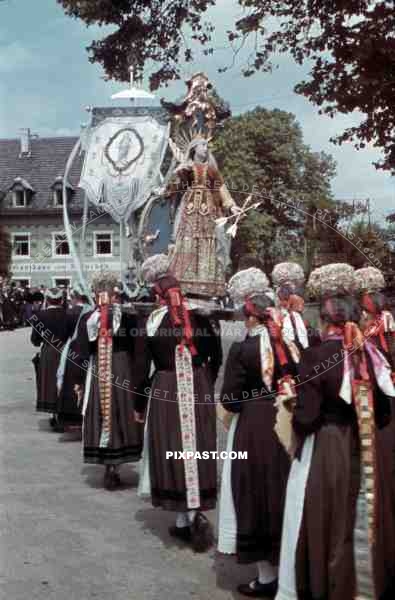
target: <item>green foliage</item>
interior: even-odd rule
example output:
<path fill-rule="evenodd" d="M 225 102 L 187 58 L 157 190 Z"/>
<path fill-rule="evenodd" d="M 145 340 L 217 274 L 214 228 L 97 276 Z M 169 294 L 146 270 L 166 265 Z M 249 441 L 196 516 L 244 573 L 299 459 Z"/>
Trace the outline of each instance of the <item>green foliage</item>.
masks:
<path fill-rule="evenodd" d="M 236 53 L 245 45 L 247 38 L 253 37 L 253 49 L 242 72 L 247 76 L 271 69 L 279 53 L 291 54 L 298 64 L 308 63 L 310 68 L 309 79 L 298 84 L 295 90 L 320 107 L 321 111 L 333 117 L 337 113 L 351 114 L 357 111 L 361 116 L 361 123 L 344 131 L 334 140 L 338 143 L 353 140 L 359 149 L 370 143 L 384 151 L 384 160 L 376 166 L 395 170 L 395 68 L 395 46 L 394 42 L 395 16 L 393 0 L 259 0 L 226 0 L 242 7 L 241 16 L 227 33 L 231 49 Z M 101 39 L 94 41 L 89 48 L 90 60 L 102 64 L 108 77 L 123 80 L 128 80 L 128 68 L 131 62 L 136 66 L 137 74 L 141 74 L 145 64 L 155 65 L 150 80 L 152 90 L 180 77 L 180 66 L 185 61 L 194 61 L 193 42 L 203 43 L 207 56 L 215 53 L 215 29 L 204 14 L 217 0 L 57 0 L 71 17 L 82 19 L 87 25 L 111 25 L 112 31 Z"/>
<path fill-rule="evenodd" d="M 233 247 L 233 258 L 235 266 L 244 254 L 256 254 L 269 270 L 274 262 L 286 258 L 304 261 L 308 255 L 305 238 L 308 244 L 315 238 L 319 238 L 319 224 L 313 222 L 313 216 L 317 209 L 334 208 L 330 184 L 335 171 L 335 163 L 329 155 L 313 153 L 303 141 L 302 131 L 293 114 L 278 110 L 269 111 L 263 108 L 258 108 L 253 111 L 229 119 L 218 134 L 214 146 L 214 153 L 227 185 L 236 201 L 241 206 L 249 195 L 253 194 L 254 201 L 263 202 L 260 208 L 243 220 Z"/>
<path fill-rule="evenodd" d="M 108 77 L 123 81 L 129 80 L 128 69 L 131 63 L 135 66 L 137 75 L 142 73 L 143 68 L 148 60 L 159 66 L 150 78 L 151 88 L 155 89 L 162 84 L 179 77 L 176 65 L 180 59 L 188 61 L 193 60 L 190 50 L 185 44 L 185 39 L 182 28 L 189 28 L 191 37 L 202 44 L 207 43 L 213 30 L 211 24 L 202 22 L 202 17 L 208 7 L 215 4 L 215 0 L 57 0 L 63 7 L 69 16 L 82 19 L 87 25 L 111 26 L 113 31 L 101 39 L 93 41 L 88 49 L 91 62 L 98 62 L 103 65 Z"/>
<path fill-rule="evenodd" d="M 374 266 L 380 269 L 384 269 L 388 268 L 389 259 L 392 252 L 388 240 L 388 231 L 377 224 L 369 224 L 362 220 L 358 220 L 349 227 L 344 236 L 338 236 L 338 245 L 339 251 L 345 254 L 348 262 L 356 268 L 360 268 L 364 266 Z"/>

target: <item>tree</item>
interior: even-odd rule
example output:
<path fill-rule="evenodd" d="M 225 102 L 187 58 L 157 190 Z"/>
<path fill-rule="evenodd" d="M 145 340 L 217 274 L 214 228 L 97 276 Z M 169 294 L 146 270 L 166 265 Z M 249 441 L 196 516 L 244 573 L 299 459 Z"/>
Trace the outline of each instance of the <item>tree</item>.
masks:
<path fill-rule="evenodd" d="M 233 0 L 235 7 L 239 5 L 245 12 L 228 33 L 230 46 L 236 54 L 251 35 L 254 39 L 253 50 L 243 72 L 247 77 L 257 72 L 270 70 L 277 53 L 290 53 L 297 63 L 311 65 L 310 78 L 298 84 L 295 90 L 320 107 L 321 111 L 333 117 L 337 112 L 348 114 L 356 112 L 361 115 L 361 123 L 346 130 L 333 140 L 338 143 L 353 140 L 359 149 L 369 143 L 383 150 L 385 159 L 376 167 L 395 170 L 395 36 L 395 14 L 393 0 L 250 0 Z M 193 60 L 193 41 L 204 44 L 206 54 L 214 54 L 215 28 L 204 15 L 217 0 L 58 0 L 68 15 L 84 20 L 89 25 L 108 25 L 115 29 L 100 40 L 93 41 L 89 49 L 91 61 L 102 64 L 108 77 L 127 81 L 129 64 L 133 62 L 139 74 L 148 62 L 156 67 L 149 80 L 152 89 L 180 77 L 180 63 Z"/>
<path fill-rule="evenodd" d="M 7 277 L 9 273 L 9 268 L 11 260 L 11 255 L 12 249 L 11 245 L 10 236 L 7 230 L 2 226 L 0 226 L 0 277 Z"/>
<path fill-rule="evenodd" d="M 237 266 L 242 255 L 252 254 L 265 263 L 266 269 L 270 270 L 275 261 L 293 258 L 305 263 L 306 270 L 310 270 L 315 249 L 314 238 L 319 239 L 321 224 L 314 216 L 318 209 L 333 209 L 335 205 L 331 194 L 331 180 L 335 173 L 335 164 L 331 157 L 323 153 L 313 153 L 303 141 L 302 131 L 293 114 L 283 111 L 258 108 L 239 116 L 234 117 L 225 122 L 214 143 L 214 153 L 227 185 L 238 204 L 242 205 L 248 195 L 252 193 L 254 200 L 262 202 L 261 206 L 242 221 L 232 250 L 234 266 Z M 309 258 L 310 242 L 314 247 Z"/>
<path fill-rule="evenodd" d="M 369 224 L 362 220 L 356 220 L 344 237 L 339 237 L 338 243 L 341 251 L 341 246 L 347 257 L 347 261 L 356 268 L 360 268 L 364 266 L 374 266 L 381 269 L 387 269 L 391 251 L 389 246 L 385 229 L 376 224 Z"/>
<path fill-rule="evenodd" d="M 177 77 L 177 64 L 181 57 L 187 61 L 192 59 L 191 51 L 186 47 L 183 28 L 190 26 L 194 39 L 202 43 L 208 42 L 213 29 L 211 25 L 202 23 L 202 16 L 210 5 L 214 5 L 216 0 L 56 0 L 62 5 L 69 16 L 82 19 L 89 26 L 94 24 L 115 27 L 114 31 L 100 40 L 93 41 L 88 49 L 91 61 L 102 64 L 108 77 L 123 81 L 129 78 L 129 67 L 132 62 L 138 75 L 148 60 L 158 65 L 158 70 L 151 75 L 150 81 L 152 90 Z"/>

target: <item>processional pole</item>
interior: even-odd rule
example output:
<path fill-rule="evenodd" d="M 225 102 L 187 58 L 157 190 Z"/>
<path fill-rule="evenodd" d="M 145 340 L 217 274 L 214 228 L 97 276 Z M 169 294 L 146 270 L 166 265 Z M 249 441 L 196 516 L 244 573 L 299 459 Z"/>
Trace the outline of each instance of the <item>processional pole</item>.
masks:
<path fill-rule="evenodd" d="M 89 300 L 89 303 L 93 306 L 94 304 L 91 298 L 91 294 L 82 270 L 80 260 L 76 250 L 76 247 L 74 242 L 72 229 L 70 223 L 68 212 L 68 198 L 67 189 L 68 177 L 75 158 L 81 146 L 81 138 L 79 138 L 76 143 L 69 157 L 67 162 L 63 179 L 63 218 L 66 237 L 72 257 L 75 269 L 76 270 L 79 282 L 86 295 Z"/>

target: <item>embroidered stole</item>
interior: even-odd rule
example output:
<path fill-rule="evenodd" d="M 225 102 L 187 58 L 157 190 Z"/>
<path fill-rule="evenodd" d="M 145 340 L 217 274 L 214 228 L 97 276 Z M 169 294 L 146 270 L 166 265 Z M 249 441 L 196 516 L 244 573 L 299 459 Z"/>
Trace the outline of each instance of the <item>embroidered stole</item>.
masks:
<path fill-rule="evenodd" d="M 365 478 L 365 492 L 367 509 L 368 527 L 368 538 L 371 549 L 375 543 L 375 534 L 377 518 L 377 463 L 376 440 L 376 431 L 374 407 L 374 400 L 372 386 L 367 373 L 366 369 L 366 359 L 364 358 L 365 367 L 362 369 L 362 379 L 353 379 L 352 386 L 354 404 L 357 414 L 359 429 L 360 441 L 361 463 Z"/>
<path fill-rule="evenodd" d="M 182 446 L 182 450 L 187 453 L 188 458 L 184 459 L 184 467 L 188 509 L 197 509 L 200 505 L 200 492 L 198 466 L 197 460 L 194 456 L 196 449 L 196 429 L 194 385 L 192 357 L 188 347 L 182 344 L 176 345 L 175 358 L 177 385 L 177 398 L 178 402 L 180 423 Z M 163 319 L 168 312 L 167 307 L 162 307 L 152 312 L 147 323 L 147 333 L 149 337 L 153 337 L 160 326 Z M 195 309 L 195 304 L 189 303 L 188 306 L 189 310 Z"/>
<path fill-rule="evenodd" d="M 180 344 L 176 347 L 175 359 L 176 365 L 177 389 L 181 432 L 182 446 L 183 452 L 186 452 L 187 459 L 184 458 L 184 467 L 188 509 L 197 509 L 200 505 L 200 494 L 198 465 L 197 460 L 194 455 L 196 451 L 196 428 L 194 387 L 192 357 L 190 352 L 187 346 Z"/>
<path fill-rule="evenodd" d="M 265 325 L 259 325 L 250 330 L 249 337 L 259 336 L 259 344 L 260 360 L 262 379 L 269 393 L 272 388 L 272 382 L 274 370 L 274 358 L 270 338 L 267 329 Z"/>
<path fill-rule="evenodd" d="M 100 447 L 104 448 L 108 446 L 110 441 L 111 425 L 111 415 L 112 383 L 111 379 L 112 371 L 112 334 L 109 325 L 109 305 L 105 304 L 100 306 L 100 329 L 98 339 L 98 356 L 99 378 L 100 405 L 102 422 L 101 427 Z"/>

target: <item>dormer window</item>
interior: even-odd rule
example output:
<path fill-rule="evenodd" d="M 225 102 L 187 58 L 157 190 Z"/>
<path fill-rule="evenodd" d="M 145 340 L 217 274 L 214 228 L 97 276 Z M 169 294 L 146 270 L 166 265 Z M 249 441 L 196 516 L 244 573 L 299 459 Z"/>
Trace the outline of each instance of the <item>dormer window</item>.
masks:
<path fill-rule="evenodd" d="M 55 180 L 52 186 L 53 200 L 53 207 L 62 207 L 64 199 L 63 188 L 63 178 L 60 174 Z M 75 190 L 69 183 L 66 187 L 67 198 L 68 202 Z"/>
<path fill-rule="evenodd" d="M 10 192 L 12 196 L 12 206 L 18 208 L 27 207 L 29 204 L 34 191 L 33 187 L 24 179 L 20 177 L 16 177 L 12 186 L 10 189 Z"/>
<path fill-rule="evenodd" d="M 63 206 L 63 189 L 61 188 L 55 188 L 53 191 L 53 197 L 54 205 L 55 207 L 59 207 Z"/>
<path fill-rule="evenodd" d="M 16 207 L 25 207 L 27 203 L 26 202 L 26 195 L 25 190 L 21 189 L 15 189 L 13 192 L 13 205 Z"/>

